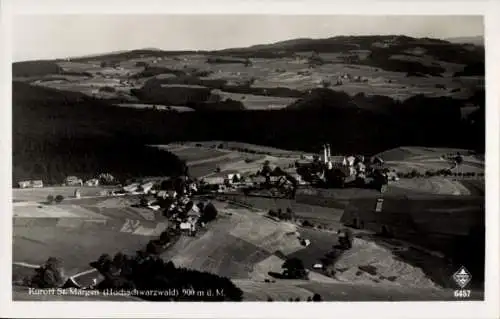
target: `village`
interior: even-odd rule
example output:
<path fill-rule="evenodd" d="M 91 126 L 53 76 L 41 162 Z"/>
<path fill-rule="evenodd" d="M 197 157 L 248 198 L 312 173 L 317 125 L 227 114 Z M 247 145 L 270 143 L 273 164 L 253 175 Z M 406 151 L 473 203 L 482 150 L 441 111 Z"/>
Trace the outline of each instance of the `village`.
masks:
<path fill-rule="evenodd" d="M 62 211 L 78 213 L 72 205 L 98 213 L 101 219 L 113 218 L 119 224 L 115 231 L 148 236 L 143 244 L 145 256 L 155 256 L 167 261 L 170 257 L 176 264 L 202 271 L 213 257 L 206 256 L 199 263 L 194 260 L 201 243 L 216 247 L 220 245 L 211 238 L 219 233 L 227 233 L 247 241 L 254 241 L 256 236 L 261 239 L 254 243 L 256 247 L 268 245 L 266 231 L 273 232 L 272 249 L 265 248 L 271 254 L 290 244 L 293 248 L 273 262 L 273 268 L 257 277 L 264 282 L 275 284 L 276 279 L 294 279 L 278 269 L 284 261 L 295 258 L 299 259 L 304 271 L 299 273 L 303 281 L 310 273 L 313 279 L 319 276 L 327 281 L 342 275 L 343 268 L 334 264 L 341 254 L 352 257 L 359 254 L 361 236 L 373 233 L 394 241 L 394 235 L 400 238 L 414 234 L 411 225 L 401 224 L 392 214 L 401 210 L 406 204 L 394 198 L 394 194 L 410 194 L 405 190 L 395 193 L 400 179 L 405 180 L 397 169 L 387 163 L 381 156 L 345 155 L 332 155 L 330 145 L 325 144 L 317 154 L 295 154 L 279 162 L 268 156 L 257 162 L 245 162 L 241 169 L 230 169 L 208 162 L 213 169 L 209 174 L 191 176 L 188 169 L 183 175 L 172 177 L 154 177 L 119 180 L 109 173 L 102 173 L 87 179 L 75 175 L 67 176 L 59 185 L 47 184 L 40 180 L 29 180 L 18 182 L 19 192 L 43 193 L 46 198 L 38 203 L 38 213 L 23 207 L 26 217 L 38 214 L 66 214 Z M 221 251 L 225 257 L 214 262 L 224 265 L 211 271 L 229 277 L 240 267 L 236 264 L 229 266 L 223 263 L 224 258 L 233 258 L 225 251 L 247 251 L 252 257 L 257 248 L 240 249 L 240 244 L 233 238 Z M 103 280 L 93 277 L 92 281 L 72 283 L 78 287 L 93 287 Z M 457 154 L 449 152 L 444 155 L 451 170 L 456 165 Z M 399 243 L 395 249 L 416 249 L 417 244 Z M 257 276 L 238 269 L 239 276 Z M 249 260 L 250 269 L 260 269 L 254 261 Z M 358 272 L 365 272 L 367 265 L 360 265 Z M 135 220 L 140 215 L 147 220 Z M 147 223 L 157 223 L 148 229 Z M 86 230 L 82 229 L 82 235 L 87 236 Z M 204 151 L 199 146 L 194 151 Z M 354 280 L 359 277 L 345 277 Z M 74 221 L 65 221 L 69 225 Z M 259 262 L 268 263 L 267 259 Z"/>
<path fill-rule="evenodd" d="M 188 176 L 181 176 L 173 178 L 148 178 L 131 180 L 122 185 L 109 173 L 98 174 L 95 178 L 85 180 L 76 176 L 67 176 L 59 187 L 52 185 L 47 186 L 40 180 L 31 180 L 18 182 L 19 189 L 38 189 L 46 187 L 48 191 L 56 191 L 68 188 L 74 189 L 73 193 L 65 198 L 61 195 L 56 193 L 47 195 L 46 204 L 60 204 L 63 200 L 83 199 L 87 197 L 128 197 L 131 206 L 150 211 L 160 219 L 168 219 L 168 228 L 162 231 L 168 235 L 160 236 L 162 240 L 151 240 L 148 250 L 155 253 L 160 253 L 173 243 L 173 239 L 180 235 L 189 236 L 195 236 L 206 228 L 208 223 L 217 217 L 217 210 L 209 200 L 231 201 L 237 204 L 238 200 L 234 198 L 231 200 L 231 195 L 258 196 L 294 199 L 298 188 L 316 187 L 311 181 L 310 169 L 306 174 L 302 172 L 307 165 L 319 165 L 331 170 L 333 166 L 344 169 L 347 173 L 346 178 L 354 176 L 359 179 L 364 176 L 366 169 L 359 157 L 344 157 L 340 161 L 329 154 L 329 146 L 325 146 L 323 155 L 314 156 L 312 161 L 305 157 L 300 161 L 286 167 L 273 166 L 267 161 L 255 172 L 242 172 L 234 171 L 216 172 L 205 177 L 195 178 Z M 283 217 L 275 215 L 270 209 L 269 216 L 279 221 Z M 306 247 L 310 244 L 309 239 L 301 238 L 302 245 Z M 93 196 L 86 195 L 91 188 L 96 190 Z M 325 179 L 325 173 L 321 171 L 322 177 L 316 177 Z M 379 164 L 381 160 L 372 158 Z M 294 214 L 288 209 L 286 214 Z M 332 160 L 338 160 L 332 165 Z"/>

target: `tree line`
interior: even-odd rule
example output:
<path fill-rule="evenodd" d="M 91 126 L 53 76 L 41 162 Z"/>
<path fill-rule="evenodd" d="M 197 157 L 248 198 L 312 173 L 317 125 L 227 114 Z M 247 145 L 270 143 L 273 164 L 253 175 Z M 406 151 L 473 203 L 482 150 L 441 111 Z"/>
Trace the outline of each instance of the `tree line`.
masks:
<path fill-rule="evenodd" d="M 109 173 L 121 181 L 133 177 L 181 175 L 185 168 L 185 163 L 172 153 L 155 148 L 129 140 L 123 140 L 119 138 L 110 138 L 106 139 L 96 138 L 66 138 L 62 137 L 56 140 L 47 140 L 43 136 L 36 138 L 32 136 L 17 135 L 13 136 L 13 183 L 23 180 L 41 179 L 48 184 L 59 184 L 68 176 L 77 176 L 84 179 L 96 178 L 100 173 Z"/>
<path fill-rule="evenodd" d="M 477 93 L 467 101 L 448 98 L 430 98 L 423 96 L 416 96 L 401 103 L 386 97 L 349 96 L 345 93 L 324 89 L 315 90 L 286 109 L 273 111 L 213 111 L 208 107 L 203 110 L 181 113 L 157 112 L 153 110 L 115 107 L 108 102 L 73 92 L 65 92 L 13 82 L 13 156 L 15 175 L 26 176 L 26 172 L 63 171 L 57 165 L 68 165 L 69 158 L 92 168 L 99 168 L 94 158 L 113 158 L 114 164 L 107 160 L 105 167 L 119 165 L 118 173 L 124 172 L 129 157 L 151 151 L 140 150 L 145 144 L 165 144 L 177 141 L 233 140 L 285 149 L 317 152 L 324 143 L 329 143 L 337 153 L 359 153 L 370 155 L 392 148 L 407 145 L 438 147 L 470 148 L 480 152 L 484 151 L 485 132 L 484 117 L 484 91 Z M 460 107 L 469 101 L 481 107 L 466 120 L 461 118 Z M 169 161 L 148 166 L 136 159 L 134 163 L 154 174 L 153 167 L 160 172 L 167 170 Z M 42 160 L 53 167 L 33 167 Z M 134 165 L 129 164 L 131 170 L 138 172 Z M 79 168 L 70 171 L 83 171 Z"/>

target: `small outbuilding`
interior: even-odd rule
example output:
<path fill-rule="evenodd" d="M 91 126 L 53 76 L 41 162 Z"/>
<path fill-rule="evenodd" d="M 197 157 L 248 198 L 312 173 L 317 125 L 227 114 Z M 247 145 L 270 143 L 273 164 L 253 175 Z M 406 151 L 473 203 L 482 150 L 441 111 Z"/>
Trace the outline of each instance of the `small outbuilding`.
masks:
<path fill-rule="evenodd" d="M 44 186 L 43 181 L 41 180 L 35 180 L 31 182 L 31 187 L 36 188 L 43 188 Z"/>
<path fill-rule="evenodd" d="M 30 188 L 32 183 L 32 181 L 20 181 L 19 183 L 18 181 L 19 188 Z"/>
<path fill-rule="evenodd" d="M 94 178 L 95 179 L 90 179 L 85 182 L 86 187 L 87 186 L 94 187 L 99 186 L 99 180 Z"/>

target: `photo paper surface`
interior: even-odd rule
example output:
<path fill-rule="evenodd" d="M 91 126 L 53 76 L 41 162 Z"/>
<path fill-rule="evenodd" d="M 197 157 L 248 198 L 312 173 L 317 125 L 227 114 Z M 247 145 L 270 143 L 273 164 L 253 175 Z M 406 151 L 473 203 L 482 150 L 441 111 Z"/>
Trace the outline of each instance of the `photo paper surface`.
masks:
<path fill-rule="evenodd" d="M 322 13 L 210 13 L 204 14 L 84 12 L 34 14 L 28 11 L 9 14 L 11 41 L 11 156 L 9 213 L 12 281 L 8 283 L 11 304 L 47 304 L 57 300 L 63 308 L 74 302 L 83 310 L 86 301 L 98 305 L 111 300 L 135 307 L 153 301 L 160 307 L 185 307 L 200 315 L 201 307 L 220 305 L 216 317 L 254 317 L 251 302 L 260 302 L 259 308 L 321 309 L 333 303 L 356 309 L 355 301 L 380 306 L 417 302 L 463 306 L 465 302 L 487 303 L 486 261 L 498 255 L 489 255 L 487 233 L 499 229 L 488 223 L 486 195 L 490 150 L 486 143 L 487 88 L 485 15 L 446 14 Z"/>

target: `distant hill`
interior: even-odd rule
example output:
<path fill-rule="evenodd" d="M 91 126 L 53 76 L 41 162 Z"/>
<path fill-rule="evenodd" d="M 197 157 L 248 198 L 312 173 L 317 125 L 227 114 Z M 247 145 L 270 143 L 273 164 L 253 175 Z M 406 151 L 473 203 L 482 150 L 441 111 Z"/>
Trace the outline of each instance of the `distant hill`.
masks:
<path fill-rule="evenodd" d="M 484 93 L 482 77 L 484 73 L 484 47 L 450 42 L 444 40 L 393 35 L 382 36 L 340 36 L 324 39 L 301 38 L 266 44 L 215 51 L 161 51 L 153 48 L 103 54 L 96 58 L 76 58 L 70 62 L 54 61 L 32 61 L 13 64 L 13 136 L 19 136 L 15 142 L 17 175 L 35 171 L 43 173 L 44 167 L 34 167 L 33 158 L 22 158 L 23 153 L 34 153 L 25 147 L 39 147 L 26 142 L 38 138 L 41 145 L 51 145 L 52 150 L 40 149 L 39 154 L 53 153 L 60 140 L 70 141 L 86 138 L 133 141 L 137 144 L 163 144 L 183 140 L 232 140 L 281 148 L 308 151 L 315 149 L 314 143 L 332 143 L 338 152 L 372 154 L 402 145 L 413 145 L 484 149 Z M 131 100 L 136 103 L 190 107 L 196 112 L 170 113 L 111 106 Z M 248 110 L 245 104 L 252 100 L 264 104 L 279 98 L 294 98 L 287 107 L 280 110 Z M 88 83 L 96 87 L 106 83 L 118 93 L 112 94 L 89 93 Z M 471 105 L 480 107 L 466 118 L 462 118 L 461 108 Z M 101 61 L 101 71 L 98 66 L 75 62 Z M 106 156 L 98 155 L 95 166 Z M 66 163 L 68 158 L 60 158 L 57 162 Z M 32 165 L 25 168 L 21 164 L 26 162 Z M 476 77 L 463 80 L 462 76 Z M 120 64 L 116 69 L 107 67 Z M 137 57 L 143 65 L 137 65 Z M 61 169 L 49 167 L 56 172 Z"/>
<path fill-rule="evenodd" d="M 451 43 L 464 44 L 472 44 L 480 46 L 484 46 L 484 36 L 475 36 L 471 37 L 457 37 L 445 39 Z"/>
<path fill-rule="evenodd" d="M 273 53 L 277 55 L 298 52 L 309 52 L 314 51 L 320 53 L 346 53 L 357 50 L 365 50 L 376 51 L 379 55 L 383 54 L 389 57 L 390 55 L 399 54 L 418 47 L 426 51 L 428 55 L 432 56 L 439 60 L 450 62 L 467 64 L 484 58 L 484 51 L 480 48 L 469 48 L 460 43 L 452 43 L 446 40 L 427 38 L 417 38 L 401 35 L 385 35 L 383 36 L 371 35 L 369 36 L 339 36 L 321 39 L 310 39 L 304 38 L 282 41 L 270 44 L 252 46 L 245 48 L 236 48 L 221 50 L 217 52 L 222 54 L 243 55 L 259 55 Z"/>
<path fill-rule="evenodd" d="M 155 57 L 172 56 L 191 53 L 252 58 L 277 58 L 285 56 L 292 56 L 296 53 L 301 52 L 336 53 L 350 53 L 360 50 L 367 50 L 377 53 L 377 61 L 373 63 L 369 58 L 365 63 L 377 65 L 382 67 L 384 63 L 379 61 L 382 56 L 386 59 L 395 54 L 406 54 L 416 48 L 423 49 L 427 55 L 432 56 L 437 60 L 462 64 L 469 64 L 484 60 L 484 48 L 480 46 L 474 47 L 467 46 L 463 43 L 476 43 L 479 39 L 465 41 L 466 38 L 458 38 L 447 40 L 428 38 L 417 38 L 401 35 L 372 35 L 368 36 L 339 36 L 321 39 L 301 38 L 287 40 L 269 44 L 262 44 L 241 48 L 231 48 L 213 51 L 165 51 L 155 48 L 149 48 L 134 50 L 113 52 L 100 55 L 93 55 L 71 58 L 75 61 L 83 61 L 98 58 L 102 60 L 124 60 L 146 56 Z"/>

